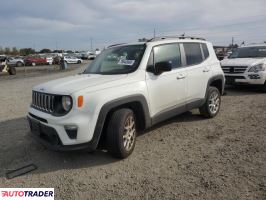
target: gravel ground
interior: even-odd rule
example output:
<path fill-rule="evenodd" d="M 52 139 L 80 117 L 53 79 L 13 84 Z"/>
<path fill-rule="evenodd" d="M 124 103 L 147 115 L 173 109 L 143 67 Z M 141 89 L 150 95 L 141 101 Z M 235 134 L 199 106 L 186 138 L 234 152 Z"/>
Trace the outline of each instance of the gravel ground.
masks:
<path fill-rule="evenodd" d="M 55 187 L 56 199 L 211 199 L 257 199 L 266 200 L 266 94 L 262 94 L 258 90 L 248 87 L 241 88 L 239 87 L 227 88 L 227 95 L 222 98 L 223 103 L 220 113 L 216 118 L 208 120 L 201 118 L 197 110 L 185 113 L 144 132 L 138 137 L 135 150 L 129 158 L 124 160 L 113 159 L 107 152 L 97 151 L 92 154 L 81 152 L 75 152 L 63 153 L 50 151 L 41 146 L 30 137 L 26 118 L 27 108 L 31 100 L 31 88 L 38 83 L 80 72 L 81 68 L 72 71 L 62 72 L 53 74 L 47 73 L 13 77 L 11 78 L 0 76 L 0 99 L 1 103 L 0 116 L 0 134 L 1 138 L 0 155 L 0 187 Z M 32 162 L 37 165 L 38 169 L 26 175 L 9 180 L 5 179 L 5 173 L 9 170 L 18 168 Z"/>

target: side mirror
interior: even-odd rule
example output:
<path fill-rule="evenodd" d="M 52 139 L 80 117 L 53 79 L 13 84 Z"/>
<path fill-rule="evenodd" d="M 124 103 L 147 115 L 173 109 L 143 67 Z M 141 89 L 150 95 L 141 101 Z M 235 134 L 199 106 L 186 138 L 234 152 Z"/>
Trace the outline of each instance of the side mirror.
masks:
<path fill-rule="evenodd" d="M 166 61 L 164 62 L 159 62 L 155 64 L 155 69 L 154 74 L 157 75 L 158 75 L 164 72 L 171 71 L 172 69 L 172 64 L 170 62 L 166 62 Z"/>
<path fill-rule="evenodd" d="M 148 65 L 146 71 L 152 73 L 154 73 L 154 66 L 153 65 L 149 65 L 149 67 Z"/>

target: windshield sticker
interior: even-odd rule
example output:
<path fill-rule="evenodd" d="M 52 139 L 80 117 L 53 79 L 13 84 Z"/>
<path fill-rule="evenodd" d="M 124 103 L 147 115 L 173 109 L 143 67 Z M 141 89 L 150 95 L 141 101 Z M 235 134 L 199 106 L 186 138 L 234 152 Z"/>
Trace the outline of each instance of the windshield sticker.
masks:
<path fill-rule="evenodd" d="M 135 60 L 132 60 L 120 59 L 118 63 L 120 65 L 125 65 L 132 66 L 134 64 Z"/>

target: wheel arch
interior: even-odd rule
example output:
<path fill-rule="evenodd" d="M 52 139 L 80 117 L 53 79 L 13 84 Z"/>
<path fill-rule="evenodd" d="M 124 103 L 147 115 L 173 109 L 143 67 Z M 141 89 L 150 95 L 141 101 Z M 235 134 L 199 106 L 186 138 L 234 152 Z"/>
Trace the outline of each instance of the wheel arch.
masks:
<path fill-rule="evenodd" d="M 224 76 L 222 75 L 217 75 L 209 79 L 207 86 L 205 95 L 205 99 L 206 99 L 206 95 L 207 95 L 208 88 L 212 86 L 217 88 L 220 92 L 221 96 L 224 92 L 224 87 L 225 83 Z"/>
<path fill-rule="evenodd" d="M 21 62 L 21 65 L 23 65 L 25 64 L 21 61 L 17 61 L 16 64 L 17 67 Z"/>
<path fill-rule="evenodd" d="M 97 122 L 95 127 L 92 141 L 93 141 L 95 150 L 97 147 L 99 143 L 100 145 L 104 143 L 105 135 L 109 120 L 112 115 L 113 112 L 119 109 L 124 108 L 128 108 L 132 110 L 133 110 L 134 114 L 136 115 L 138 128 L 141 130 L 145 129 L 151 126 L 151 120 L 148 105 L 146 100 L 144 96 L 142 95 L 134 95 L 125 97 L 113 100 L 104 104 L 101 109 L 98 116 Z"/>

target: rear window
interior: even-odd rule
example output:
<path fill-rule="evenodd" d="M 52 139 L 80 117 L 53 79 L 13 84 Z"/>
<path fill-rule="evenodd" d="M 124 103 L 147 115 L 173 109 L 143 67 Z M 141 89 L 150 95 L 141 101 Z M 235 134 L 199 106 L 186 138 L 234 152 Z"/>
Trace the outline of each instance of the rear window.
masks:
<path fill-rule="evenodd" d="M 201 51 L 200 44 L 198 43 L 183 43 L 184 48 L 186 56 L 186 59 L 187 65 L 195 65 L 200 63 L 204 60 L 203 59 Z"/>

